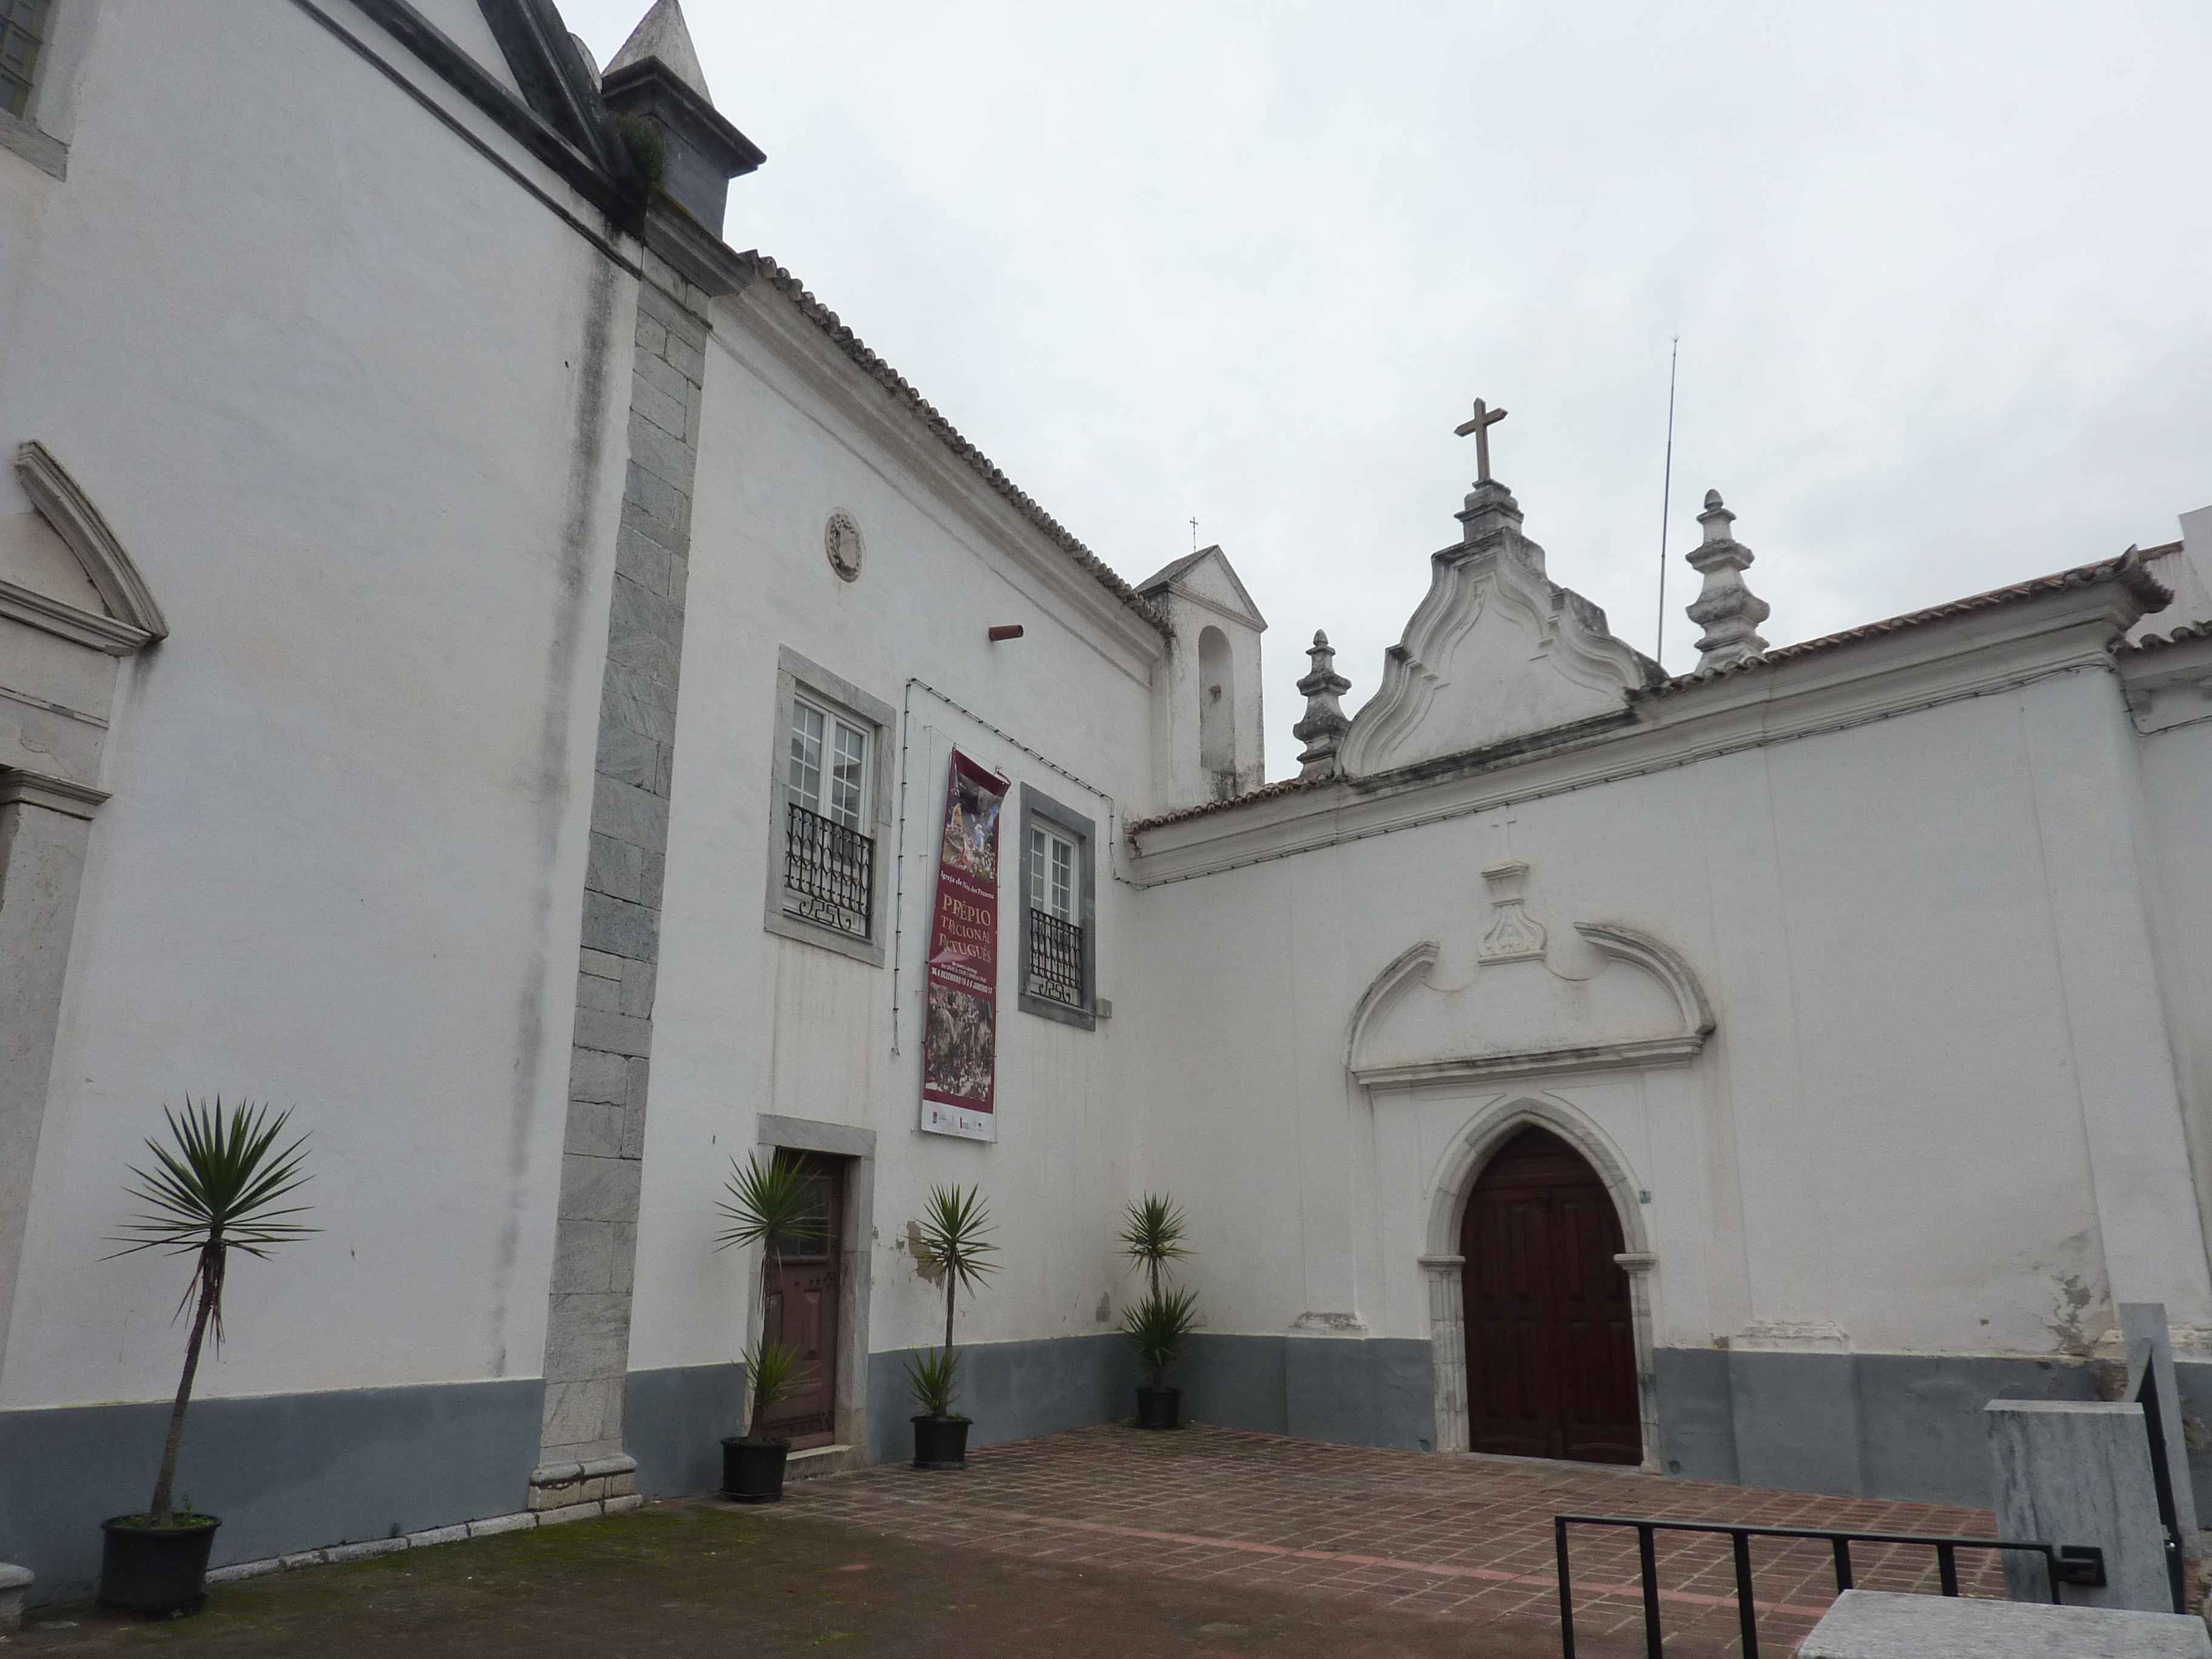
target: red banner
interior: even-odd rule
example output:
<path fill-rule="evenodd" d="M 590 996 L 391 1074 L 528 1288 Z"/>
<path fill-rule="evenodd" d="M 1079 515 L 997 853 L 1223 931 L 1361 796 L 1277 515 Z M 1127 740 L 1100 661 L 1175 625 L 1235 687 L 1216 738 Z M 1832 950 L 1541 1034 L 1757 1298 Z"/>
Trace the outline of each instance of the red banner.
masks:
<path fill-rule="evenodd" d="M 956 750 L 951 754 L 927 968 L 921 1128 L 981 1140 L 994 1140 L 995 1006 L 1000 817 L 1008 784 Z"/>

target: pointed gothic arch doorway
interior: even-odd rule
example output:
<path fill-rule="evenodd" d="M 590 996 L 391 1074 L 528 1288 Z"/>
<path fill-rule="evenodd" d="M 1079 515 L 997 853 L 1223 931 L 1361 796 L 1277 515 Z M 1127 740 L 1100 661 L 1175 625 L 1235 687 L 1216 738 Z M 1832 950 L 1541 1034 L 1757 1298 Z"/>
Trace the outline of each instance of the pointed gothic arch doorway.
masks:
<path fill-rule="evenodd" d="M 1625 1249 L 1620 1220 L 1600 1174 L 1565 1139 L 1533 1125 L 1515 1132 L 1488 1161 L 1468 1192 L 1461 1231 L 1470 1449 L 1476 1451 L 1635 1465 L 1643 1460 L 1643 1432 L 1629 1275 L 1615 1260 Z"/>

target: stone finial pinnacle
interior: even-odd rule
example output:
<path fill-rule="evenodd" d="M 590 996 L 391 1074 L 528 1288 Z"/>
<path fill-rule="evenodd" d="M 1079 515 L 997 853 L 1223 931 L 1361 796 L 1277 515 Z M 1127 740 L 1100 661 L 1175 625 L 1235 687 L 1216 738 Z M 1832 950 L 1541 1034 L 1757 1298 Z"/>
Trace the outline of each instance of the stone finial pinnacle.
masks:
<path fill-rule="evenodd" d="M 1310 673 L 1297 682 L 1297 690 L 1309 700 L 1305 714 L 1292 729 L 1292 735 L 1305 745 L 1299 756 L 1302 781 L 1336 777 L 1341 771 L 1337 754 L 1350 722 L 1340 708 L 1340 696 L 1350 688 L 1350 682 L 1334 670 L 1334 651 L 1324 631 L 1317 630 L 1308 653 L 1312 665 Z"/>
<path fill-rule="evenodd" d="M 1765 650 L 1768 642 L 1755 630 L 1771 614 L 1771 607 L 1749 590 L 1741 573 L 1755 559 L 1751 550 L 1735 540 L 1730 532 L 1735 515 L 1726 507 L 1717 489 L 1708 489 L 1698 520 L 1704 527 L 1704 541 L 1686 559 L 1703 577 L 1703 588 L 1686 612 L 1704 630 L 1698 641 L 1700 671 L 1728 666 Z"/>
<path fill-rule="evenodd" d="M 648 58 L 658 58 L 670 72 L 711 106 L 713 101 L 679 0 L 655 0 L 607 66 L 605 76 Z"/>

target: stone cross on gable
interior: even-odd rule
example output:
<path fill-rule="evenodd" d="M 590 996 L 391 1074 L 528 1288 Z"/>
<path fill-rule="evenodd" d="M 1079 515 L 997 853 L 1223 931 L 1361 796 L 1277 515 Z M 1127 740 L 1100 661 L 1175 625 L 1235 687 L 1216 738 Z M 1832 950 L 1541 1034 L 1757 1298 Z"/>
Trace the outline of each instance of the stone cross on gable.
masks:
<path fill-rule="evenodd" d="M 1472 418 L 1455 428 L 1455 435 L 1474 435 L 1477 442 L 1478 471 L 1477 484 L 1491 481 L 1488 427 L 1506 417 L 1508 411 L 1503 409 L 1490 410 L 1483 399 L 1474 401 Z"/>

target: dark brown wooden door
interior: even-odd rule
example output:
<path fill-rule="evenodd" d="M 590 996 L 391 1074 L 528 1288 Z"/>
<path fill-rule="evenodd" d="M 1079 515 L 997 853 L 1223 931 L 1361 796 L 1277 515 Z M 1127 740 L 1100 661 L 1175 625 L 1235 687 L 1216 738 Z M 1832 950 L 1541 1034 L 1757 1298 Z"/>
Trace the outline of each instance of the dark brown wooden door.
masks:
<path fill-rule="evenodd" d="M 1606 1188 L 1587 1162 L 1557 1136 L 1532 1127 L 1518 1133 L 1495 1157 L 1477 1181 L 1465 1212 L 1462 1239 L 1471 1445 L 1476 1451 L 1635 1464 L 1643 1457 L 1627 1273 L 1612 1258 L 1624 1249 L 1620 1221 Z"/>
<path fill-rule="evenodd" d="M 808 1153 L 800 1161 L 816 1194 L 814 1237 L 807 1242 L 778 1241 L 779 1258 L 768 1272 L 764 1334 L 768 1340 L 792 1344 L 800 1352 L 801 1370 L 793 1391 L 765 1413 L 767 1431 L 790 1439 L 796 1449 L 832 1443 L 835 1425 L 844 1160 Z"/>

